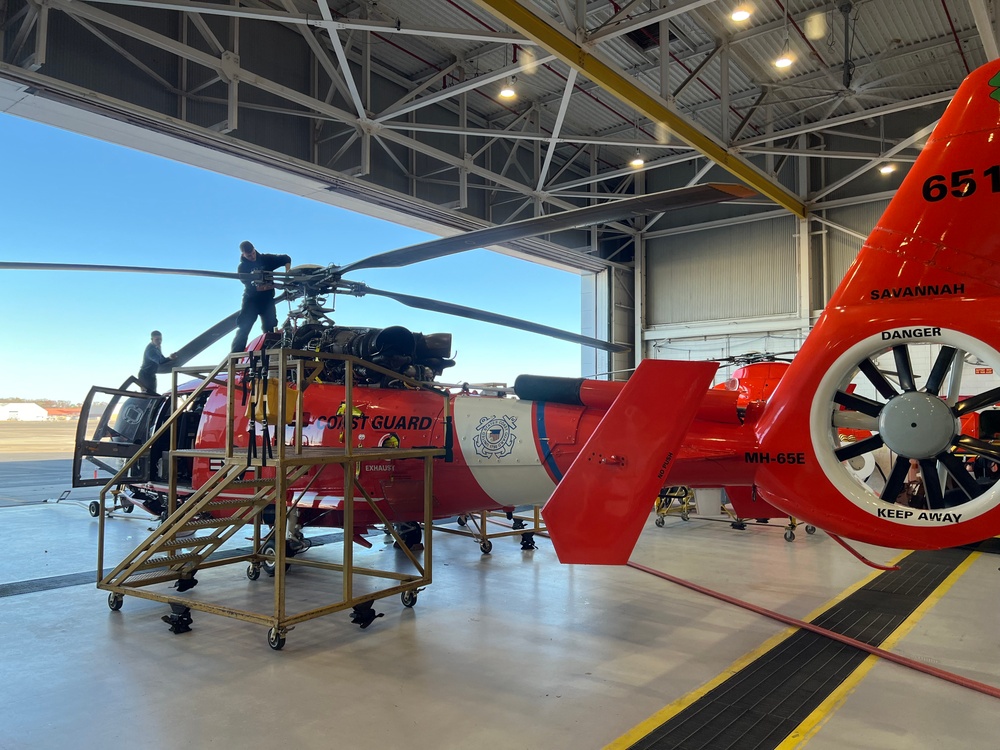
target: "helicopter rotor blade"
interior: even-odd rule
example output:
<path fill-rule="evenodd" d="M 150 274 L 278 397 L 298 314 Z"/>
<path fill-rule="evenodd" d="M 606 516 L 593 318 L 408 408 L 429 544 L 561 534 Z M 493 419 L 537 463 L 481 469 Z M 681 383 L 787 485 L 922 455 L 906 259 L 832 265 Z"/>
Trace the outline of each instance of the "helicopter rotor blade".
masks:
<path fill-rule="evenodd" d="M 194 357 L 236 329 L 239 310 L 223 319 L 184 345 L 175 352 L 176 357 L 162 364 L 157 368 L 157 372 L 161 374 L 170 372 L 173 368 L 183 366 Z M 281 295 L 275 298 L 275 303 L 285 300 L 289 295 Z"/>
<path fill-rule="evenodd" d="M 244 276 L 236 273 L 205 270 L 135 266 L 82 264 L 42 263 L 16 262 L 0 262 L 0 270 L 74 271 L 111 272 L 143 273 L 180 275 L 232 279 L 240 279 Z"/>
<path fill-rule="evenodd" d="M 381 290 L 358 284 L 352 292 L 358 295 L 372 294 L 389 298 L 411 307 L 457 316 L 535 333 L 611 352 L 619 352 L 628 351 L 631 347 L 584 336 L 579 334 L 512 317 L 433 299 Z"/>
<path fill-rule="evenodd" d="M 374 255 L 337 268 L 339 276 L 361 269 L 399 267 L 427 260 L 524 238 L 617 220 L 749 197 L 757 193 L 741 185 L 718 183 L 706 183 L 572 210 L 464 233 Z"/>

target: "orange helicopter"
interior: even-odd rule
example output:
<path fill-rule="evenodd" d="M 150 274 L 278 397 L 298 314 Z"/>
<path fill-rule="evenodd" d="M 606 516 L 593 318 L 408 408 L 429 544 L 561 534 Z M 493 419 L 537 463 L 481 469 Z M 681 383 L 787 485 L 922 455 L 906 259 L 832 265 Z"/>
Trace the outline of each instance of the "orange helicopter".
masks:
<path fill-rule="evenodd" d="M 643 360 L 627 383 L 524 375 L 514 385 L 515 398 L 453 392 L 445 412 L 439 392 L 406 388 L 374 370 L 362 379 L 348 415 L 342 374 L 331 368 L 303 393 L 303 429 L 314 446 L 341 447 L 348 431 L 361 447 L 445 445 L 447 455 L 435 464 L 432 490 L 435 518 L 528 504 L 540 505 L 554 546 L 562 562 L 625 564 L 662 485 L 739 488 L 771 507 L 839 537 L 905 549 L 951 547 L 1000 533 L 1000 486 L 980 481 L 967 470 L 965 455 L 1000 464 L 1000 449 L 992 441 L 961 432 L 960 422 L 1000 401 L 1000 386 L 962 397 L 965 359 L 973 357 L 1000 372 L 1000 243 L 988 220 L 1000 195 L 1000 97 L 991 82 L 1000 72 L 996 61 L 970 74 L 797 356 L 784 372 L 768 375 L 754 395 L 710 388 L 719 363 Z M 617 346 L 531 323 L 420 298 L 377 290 L 343 278 L 350 270 L 403 264 L 512 239 L 509 225 L 383 254 L 352 264 L 274 274 L 275 283 L 303 303 L 279 334 L 252 342 L 251 352 L 280 346 L 352 354 L 431 385 L 450 363 L 450 338 L 393 330 L 339 328 L 323 318 L 322 293 L 377 294 L 411 305 L 509 325 L 606 349 Z M 357 479 L 393 522 L 419 522 L 417 464 L 375 461 L 361 467 Z M 195 447 L 218 447 L 223 439 L 229 383 L 219 382 L 203 394 L 181 436 Z M 297 500 L 300 524 L 344 524 L 344 476 L 330 471 Z M 633 211 L 657 211 L 749 195 L 743 187 L 712 185 L 625 201 Z M 871 487 L 850 468 L 851 460 L 886 448 L 892 454 L 892 466 L 881 489 Z M 146 398 L 131 411 L 132 423 L 109 426 L 129 441 L 142 442 L 160 419 Z M 165 490 L 154 445 L 145 474 L 127 480 L 137 497 L 157 499 Z M 924 509 L 897 504 L 913 459 L 918 462 L 927 500 Z M 183 361 L 233 329 L 235 314 L 178 352 Z M 214 472 L 209 460 L 193 458 L 181 477 L 192 493 Z M 260 434 L 251 415 L 236 415 L 236 436 L 250 450 Z M 378 522 L 360 506 L 354 517 L 355 532 Z M 560 215 L 566 227 L 610 217 L 613 206 L 605 218 Z M 844 431 L 864 432 L 865 438 L 844 443 Z M 0 263 L 0 269 L 41 267 L 37 264 Z M 885 377 L 890 362 L 899 384 Z M 272 432 L 261 445 L 283 439 Z M 301 493 L 308 478 L 288 490 Z"/>

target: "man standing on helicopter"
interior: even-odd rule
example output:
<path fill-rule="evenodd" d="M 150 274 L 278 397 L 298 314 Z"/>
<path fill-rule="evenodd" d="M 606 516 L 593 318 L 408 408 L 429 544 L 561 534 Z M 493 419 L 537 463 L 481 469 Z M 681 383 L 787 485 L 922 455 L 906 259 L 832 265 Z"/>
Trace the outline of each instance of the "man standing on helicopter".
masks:
<path fill-rule="evenodd" d="M 270 254 L 258 253 L 251 241 L 243 241 L 240 245 L 241 260 L 237 272 L 241 274 L 259 274 L 257 279 L 246 278 L 243 282 L 245 286 L 240 313 L 237 319 L 237 332 L 231 346 L 231 352 L 237 352 L 245 349 L 249 333 L 256 319 L 260 317 L 263 332 L 267 333 L 276 329 L 277 323 L 273 283 L 267 280 L 261 280 L 259 272 L 271 272 L 283 264 L 287 273 L 292 266 L 290 256 L 283 254 Z"/>

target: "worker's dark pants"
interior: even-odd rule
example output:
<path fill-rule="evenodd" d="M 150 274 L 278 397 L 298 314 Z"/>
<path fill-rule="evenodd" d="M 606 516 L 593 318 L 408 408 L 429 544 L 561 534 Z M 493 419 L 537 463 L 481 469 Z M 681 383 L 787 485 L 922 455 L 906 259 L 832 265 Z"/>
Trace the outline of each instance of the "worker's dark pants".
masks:
<path fill-rule="evenodd" d="M 261 319 L 262 332 L 268 333 L 277 327 L 277 317 L 273 292 L 269 293 L 250 295 L 244 295 L 240 312 L 237 318 L 237 331 L 231 346 L 231 352 L 243 351 L 246 347 L 248 336 L 258 315 Z"/>
<path fill-rule="evenodd" d="M 150 393 L 156 393 L 156 373 L 150 374 L 140 373 L 137 377 L 138 382 L 144 391 Z"/>

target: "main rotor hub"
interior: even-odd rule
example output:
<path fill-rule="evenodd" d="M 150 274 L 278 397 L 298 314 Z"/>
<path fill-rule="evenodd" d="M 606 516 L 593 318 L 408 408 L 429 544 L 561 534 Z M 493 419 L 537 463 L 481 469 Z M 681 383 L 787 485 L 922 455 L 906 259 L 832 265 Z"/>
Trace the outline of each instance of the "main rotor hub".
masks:
<path fill-rule="evenodd" d="M 950 407 L 936 395 L 915 391 L 909 391 L 896 396 L 887 403 L 879 415 L 878 424 L 879 433 L 888 448 L 899 455 L 915 459 L 924 459 L 936 456 L 945 450 L 958 434 L 959 424 Z"/>

